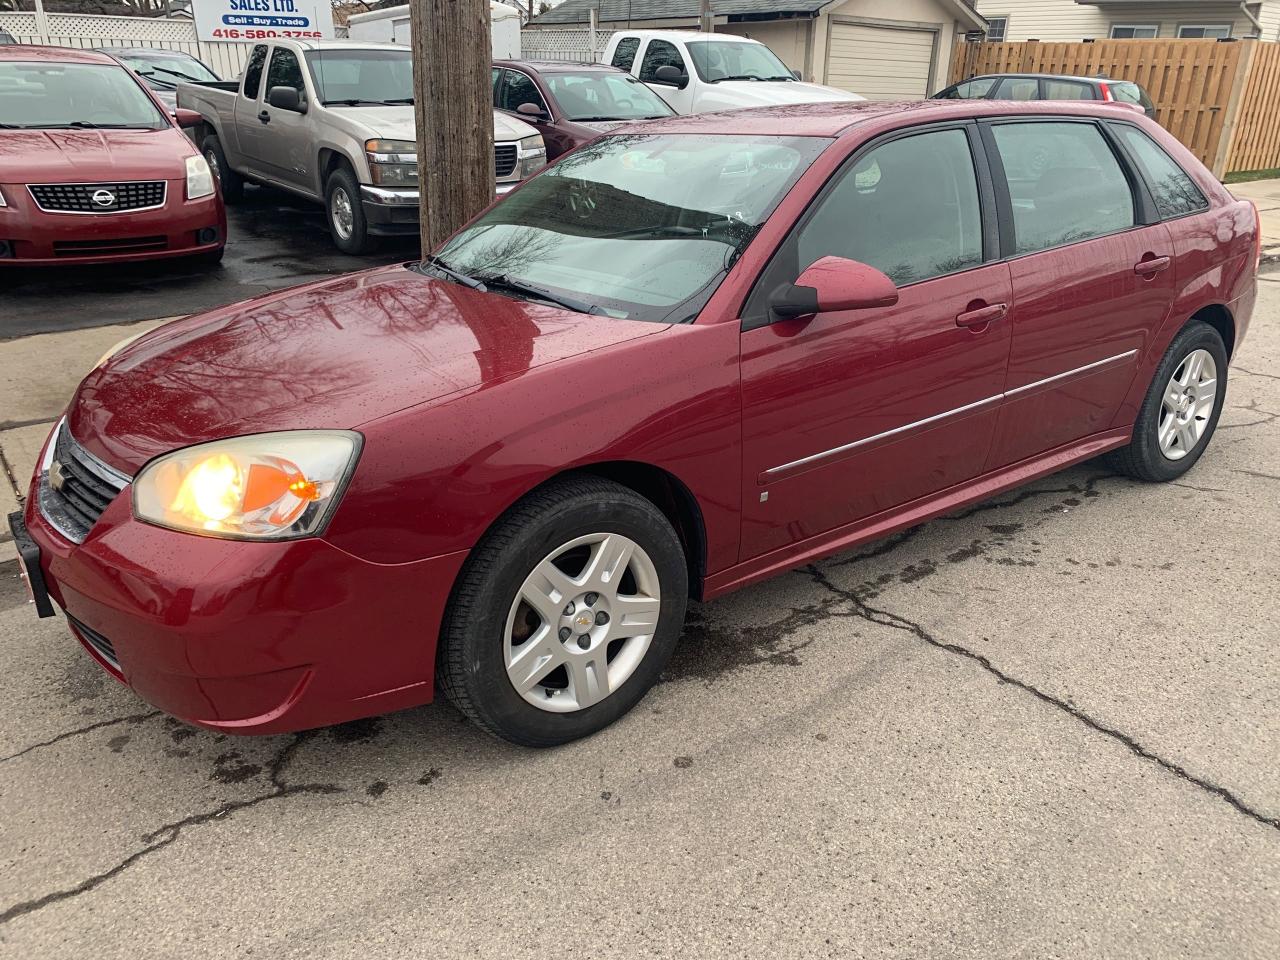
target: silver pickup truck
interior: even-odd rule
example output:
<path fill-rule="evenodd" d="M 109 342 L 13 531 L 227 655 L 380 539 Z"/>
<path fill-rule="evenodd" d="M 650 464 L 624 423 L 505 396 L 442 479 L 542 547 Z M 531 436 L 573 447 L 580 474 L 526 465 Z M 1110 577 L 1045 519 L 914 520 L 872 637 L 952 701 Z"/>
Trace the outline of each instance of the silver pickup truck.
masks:
<path fill-rule="evenodd" d="M 232 204 L 241 198 L 245 181 L 272 185 L 325 204 L 333 241 L 343 252 L 365 253 L 380 235 L 416 234 L 418 227 L 418 177 L 410 47 L 392 44 L 279 39 L 254 46 L 239 81 L 178 84 L 178 106 L 201 113 L 204 122 L 189 132 L 220 179 L 224 200 Z M 503 194 L 546 163 L 546 150 L 536 129 L 513 117 L 494 113 L 496 193 Z"/>

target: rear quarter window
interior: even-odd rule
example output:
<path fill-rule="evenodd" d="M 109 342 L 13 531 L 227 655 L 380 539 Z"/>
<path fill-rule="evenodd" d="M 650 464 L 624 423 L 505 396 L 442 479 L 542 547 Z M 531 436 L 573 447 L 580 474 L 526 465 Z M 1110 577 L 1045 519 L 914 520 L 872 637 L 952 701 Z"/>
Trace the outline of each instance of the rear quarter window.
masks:
<path fill-rule="evenodd" d="M 1142 131 L 1130 125 L 1114 124 L 1111 128 L 1132 154 L 1151 190 L 1157 210 L 1162 218 L 1172 218 L 1205 209 L 1209 203 L 1193 180 L 1158 144 Z"/>
<path fill-rule="evenodd" d="M 640 40 L 636 37 L 623 37 L 619 42 L 615 50 L 610 64 L 626 71 L 631 71 L 639 46 Z"/>

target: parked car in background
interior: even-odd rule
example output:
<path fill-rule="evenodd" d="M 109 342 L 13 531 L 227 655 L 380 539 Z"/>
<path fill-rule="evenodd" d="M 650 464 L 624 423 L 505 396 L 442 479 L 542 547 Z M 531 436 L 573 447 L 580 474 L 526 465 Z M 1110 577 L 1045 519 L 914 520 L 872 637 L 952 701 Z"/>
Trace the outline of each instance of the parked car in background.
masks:
<path fill-rule="evenodd" d="M 1089 100 L 1125 103 L 1140 108 L 1151 120 L 1156 118 L 1155 105 L 1142 87 L 1135 82 L 1109 79 L 1102 77 L 1089 78 L 1066 75 L 1034 74 L 1000 74 L 973 77 L 944 89 L 933 95 L 933 99 L 988 99 L 1018 101 L 1041 100 Z"/>
<path fill-rule="evenodd" d="M 116 58 L 142 77 L 158 98 L 171 110 L 177 108 L 177 87 L 180 82 L 215 82 L 220 79 L 217 74 L 201 61 L 183 52 L 158 48 L 101 47 L 97 49 Z"/>
<path fill-rule="evenodd" d="M 613 33 L 601 60 L 630 73 L 647 84 L 680 115 L 762 106 L 831 101 L 858 101 L 864 98 L 846 91 L 801 81 L 767 46 L 755 40 L 734 35 L 670 30 L 627 30 Z"/>
<path fill-rule="evenodd" d="M 203 122 L 193 134 L 220 179 L 224 197 L 232 204 L 240 199 L 245 181 L 271 185 L 326 205 L 328 225 L 336 247 L 353 255 L 369 251 L 380 235 L 417 235 L 419 194 L 411 48 L 393 44 L 277 39 L 254 45 L 240 81 L 178 84 L 178 105 L 200 112 Z M 496 192 L 500 196 L 546 164 L 546 150 L 539 132 L 519 119 L 494 112 Z"/>
<path fill-rule="evenodd" d="M 607 65 L 556 61 L 523 61 L 501 60 L 494 64 L 492 73 L 494 105 L 498 110 L 528 122 L 541 134 L 546 145 L 549 162 L 623 123 L 673 116 L 675 112 L 647 86 L 625 72 Z"/>
<path fill-rule="evenodd" d="M 226 216 L 211 170 L 178 124 L 199 121 L 199 116 L 181 111 L 175 119 L 134 75 L 105 53 L 43 46 L 0 46 L 0 274 L 34 265 L 104 262 L 194 256 L 213 263 L 221 258 L 226 238 Z"/>
<path fill-rule="evenodd" d="M 464 227 L 424 261 L 335 278 L 163 325 L 124 345 L 87 375 L 46 444 L 23 510 L 9 521 L 42 614 L 63 608 L 72 632 L 103 668 L 164 711 L 226 733 L 274 733 L 334 723 L 430 701 L 436 683 L 482 729 L 525 745 L 550 746 L 592 733 L 628 712 L 659 677 L 680 635 L 687 598 L 710 599 L 1110 451 L 1119 470 L 1149 482 L 1178 479 L 1206 452 L 1222 409 L 1229 361 L 1245 337 L 1256 295 L 1258 212 L 1232 196 L 1177 140 L 1136 112 L 1109 104 L 924 103 L 805 106 L 661 120 L 607 134 L 562 159 Z"/>

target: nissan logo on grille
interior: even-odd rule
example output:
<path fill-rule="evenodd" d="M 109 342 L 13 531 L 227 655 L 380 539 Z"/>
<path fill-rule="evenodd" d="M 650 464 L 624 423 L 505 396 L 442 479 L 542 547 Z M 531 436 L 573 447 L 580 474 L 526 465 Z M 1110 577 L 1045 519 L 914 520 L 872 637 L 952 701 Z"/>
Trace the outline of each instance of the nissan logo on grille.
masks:
<path fill-rule="evenodd" d="M 94 204 L 104 208 L 112 206 L 116 203 L 116 197 L 114 193 L 105 189 L 98 189 L 92 194 L 91 198 Z"/>

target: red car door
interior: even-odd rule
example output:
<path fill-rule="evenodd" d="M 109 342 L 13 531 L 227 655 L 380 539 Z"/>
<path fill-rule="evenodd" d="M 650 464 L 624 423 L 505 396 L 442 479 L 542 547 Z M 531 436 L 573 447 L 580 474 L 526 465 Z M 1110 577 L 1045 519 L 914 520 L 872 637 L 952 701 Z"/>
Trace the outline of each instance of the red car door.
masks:
<path fill-rule="evenodd" d="M 746 304 L 741 342 L 744 477 L 742 559 L 749 559 L 870 516 L 980 474 L 987 456 L 1005 378 L 1010 326 L 1001 316 L 1012 298 L 1008 265 L 994 260 L 994 212 L 980 187 L 986 162 L 973 151 L 977 128 L 962 123 L 903 133 L 859 153 L 830 182 L 777 251 Z M 835 312 L 779 321 L 768 310 L 770 293 L 793 282 L 814 260 L 833 255 L 867 263 L 887 273 L 899 286 L 899 301 L 894 307 Z"/>
<path fill-rule="evenodd" d="M 985 129 L 999 191 L 1001 166 L 1008 185 L 1009 236 L 1013 287 L 1012 340 L 1006 393 L 987 469 L 1005 466 L 1108 429 L 1131 385 L 1141 351 L 1167 315 L 1175 292 L 1172 240 L 1167 227 L 1144 214 L 1147 198 L 1096 121 L 1057 119 L 993 123 Z"/>

